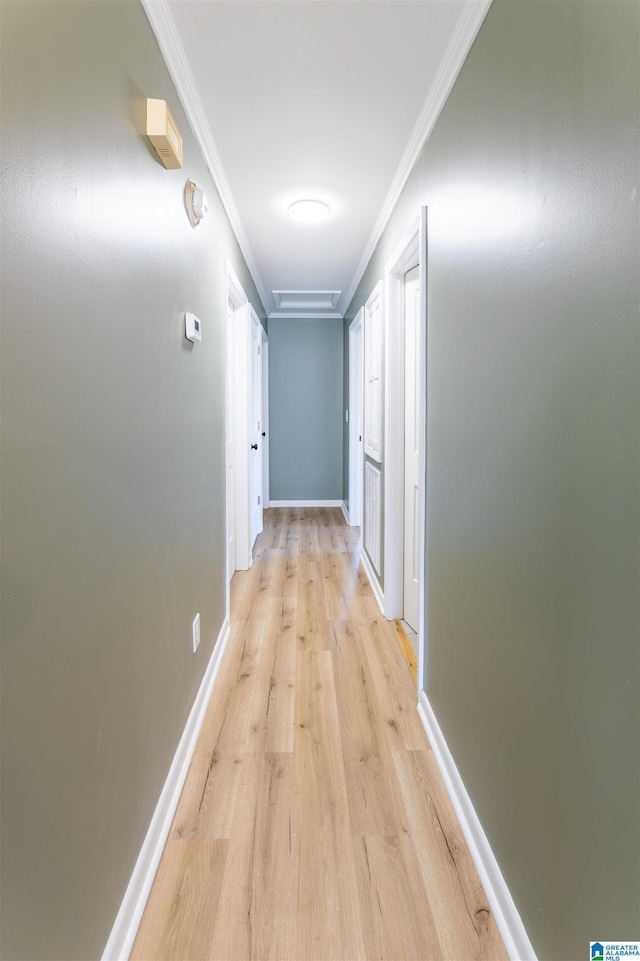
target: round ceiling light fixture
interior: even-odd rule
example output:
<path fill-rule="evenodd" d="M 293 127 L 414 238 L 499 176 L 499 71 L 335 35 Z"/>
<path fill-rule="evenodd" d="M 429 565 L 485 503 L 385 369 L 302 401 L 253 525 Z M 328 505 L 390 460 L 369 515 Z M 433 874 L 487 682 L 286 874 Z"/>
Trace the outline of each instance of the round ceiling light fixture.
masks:
<path fill-rule="evenodd" d="M 325 203 L 321 201 L 312 199 L 301 199 L 290 204 L 287 211 L 290 218 L 297 222 L 308 224 L 314 224 L 322 222 L 328 219 L 331 212 L 329 206 Z"/>

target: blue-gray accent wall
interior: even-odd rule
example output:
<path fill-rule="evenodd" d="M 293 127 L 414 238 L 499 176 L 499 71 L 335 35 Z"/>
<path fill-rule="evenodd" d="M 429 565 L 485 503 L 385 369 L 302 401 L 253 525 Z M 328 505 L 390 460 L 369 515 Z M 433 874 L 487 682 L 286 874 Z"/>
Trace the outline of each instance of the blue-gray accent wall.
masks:
<path fill-rule="evenodd" d="M 270 496 L 271 500 L 341 500 L 343 475 L 342 424 L 343 412 L 343 325 L 340 319 L 287 319 L 269 320 L 269 362 Z"/>

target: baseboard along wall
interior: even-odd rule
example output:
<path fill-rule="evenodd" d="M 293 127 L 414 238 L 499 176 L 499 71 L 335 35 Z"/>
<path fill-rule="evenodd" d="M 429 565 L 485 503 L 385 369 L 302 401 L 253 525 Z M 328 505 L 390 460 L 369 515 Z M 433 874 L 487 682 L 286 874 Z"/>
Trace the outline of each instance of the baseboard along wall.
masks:
<path fill-rule="evenodd" d="M 289 507 L 342 507 L 343 502 L 340 500 L 270 500 L 269 506 L 272 508 Z"/>
<path fill-rule="evenodd" d="M 219 634 L 175 754 L 113 927 L 102 957 L 102 961 L 128 961 L 178 804 L 210 698 L 230 633 L 230 618 L 226 617 Z"/>
<path fill-rule="evenodd" d="M 538 961 L 520 916 L 471 800 L 466 789 L 425 692 L 421 690 L 418 705 L 418 712 L 457 816 L 472 858 L 508 954 L 511 961 Z"/>
<path fill-rule="evenodd" d="M 519 913 L 489 842 L 456 765 L 426 694 L 424 690 L 419 693 L 417 711 L 431 746 L 448 794 L 451 800 L 472 858 L 507 951 L 510 961 L 537 961 L 537 957 Z M 371 587 L 382 612 L 384 613 L 384 597 L 366 552 L 361 548 L 360 558 Z"/>

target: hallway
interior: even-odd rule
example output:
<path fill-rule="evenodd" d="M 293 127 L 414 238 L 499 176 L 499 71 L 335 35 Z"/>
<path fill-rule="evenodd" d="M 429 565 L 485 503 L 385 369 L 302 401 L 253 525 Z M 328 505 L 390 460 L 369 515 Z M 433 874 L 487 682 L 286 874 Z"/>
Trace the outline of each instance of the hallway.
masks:
<path fill-rule="evenodd" d="M 415 709 L 415 689 L 392 627 L 380 613 L 355 551 L 359 529 L 347 527 L 338 508 L 282 508 L 265 511 L 265 528 L 255 545 L 253 568 L 234 574 L 231 601 L 231 635 L 183 792 L 132 955 L 134 961 L 268 959 L 355 961 L 359 959 L 435 959 L 499 961 L 507 957 Z"/>

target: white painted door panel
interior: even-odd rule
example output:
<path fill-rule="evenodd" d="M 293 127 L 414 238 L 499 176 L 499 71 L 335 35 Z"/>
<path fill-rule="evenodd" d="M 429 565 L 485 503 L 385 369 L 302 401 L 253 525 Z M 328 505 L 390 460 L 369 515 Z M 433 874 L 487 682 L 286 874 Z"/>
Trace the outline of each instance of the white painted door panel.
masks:
<path fill-rule="evenodd" d="M 420 390 L 419 365 L 420 350 L 419 337 L 419 270 L 416 266 L 405 275 L 404 318 L 405 369 L 404 386 L 404 422 L 405 428 L 404 461 L 404 619 L 415 632 L 418 628 L 419 606 L 419 459 L 420 452 L 419 421 Z"/>
<path fill-rule="evenodd" d="M 362 526 L 363 508 L 362 510 L 364 471 L 363 442 L 364 432 L 363 416 L 364 402 L 364 382 L 363 327 L 364 308 L 361 308 L 349 329 L 349 522 L 351 526 Z"/>
<path fill-rule="evenodd" d="M 363 411 L 364 405 L 363 376 L 363 329 L 361 324 L 356 335 L 356 356 L 355 360 L 356 372 L 356 383 L 357 389 L 354 408 L 355 423 L 356 472 L 355 483 L 355 514 L 354 525 L 362 526 L 362 509 L 364 474 L 364 458 L 363 454 L 364 446 L 363 436 L 364 432 L 364 424 Z"/>
<path fill-rule="evenodd" d="M 379 464 L 382 460 L 382 432 L 383 410 L 382 379 L 383 345 L 383 323 L 382 306 L 383 284 L 380 281 L 365 304 L 364 329 L 365 370 L 364 374 L 365 388 L 365 406 L 364 415 L 365 437 L 365 453 Z"/>
<path fill-rule="evenodd" d="M 262 504 L 263 510 L 268 508 L 270 499 L 269 488 L 269 345 L 267 336 L 263 328 L 261 332 L 262 344 L 262 422 L 261 439 L 262 461 Z"/>
<path fill-rule="evenodd" d="M 236 557 L 236 570 L 247 570 L 251 565 L 251 476 L 250 472 L 251 414 L 251 309 L 249 303 L 235 310 L 234 323 L 234 403 L 235 425 L 234 448 L 235 467 L 236 539 L 235 551 Z"/>
<path fill-rule="evenodd" d="M 227 339 L 226 356 L 226 503 L 226 527 L 227 537 L 226 562 L 227 580 L 230 581 L 236 569 L 236 509 L 234 435 L 235 431 L 234 396 L 234 327 L 235 313 L 233 304 L 229 301 L 227 305 L 227 320 L 226 335 Z"/>
<path fill-rule="evenodd" d="M 251 521 L 250 526 L 250 548 L 254 545 L 256 538 L 263 528 L 262 497 L 262 465 L 261 438 L 262 382 L 261 334 L 261 325 L 253 309 L 251 315 L 250 340 L 250 387 L 249 434 L 250 438 L 249 467 L 250 480 L 249 484 Z"/>

